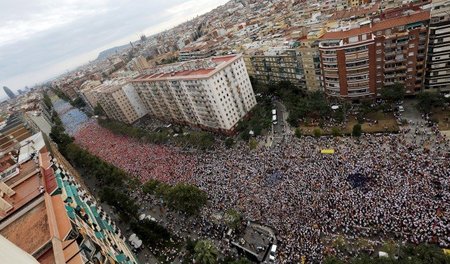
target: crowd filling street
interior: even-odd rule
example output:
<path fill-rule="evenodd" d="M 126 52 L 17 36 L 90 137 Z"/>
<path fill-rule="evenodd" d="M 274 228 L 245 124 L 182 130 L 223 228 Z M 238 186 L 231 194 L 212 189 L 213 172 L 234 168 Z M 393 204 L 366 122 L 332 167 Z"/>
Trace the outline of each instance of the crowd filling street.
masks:
<path fill-rule="evenodd" d="M 449 213 L 450 196 L 448 192 L 450 171 L 448 154 L 449 148 L 448 142 L 438 134 L 417 136 L 405 129 L 400 135 L 367 136 L 357 139 L 314 138 L 310 137 L 299 139 L 289 137 L 281 144 L 271 149 L 261 148 L 252 152 L 245 145 L 229 150 L 224 149 L 199 156 L 199 165 L 193 178 L 193 182 L 210 194 L 211 205 L 208 210 L 225 210 L 229 208 L 235 208 L 245 213 L 246 218 L 274 227 L 277 231 L 281 246 L 278 256 L 283 263 L 293 263 L 300 259 L 302 255 L 315 262 L 321 259 L 325 250 L 324 238 L 342 234 L 351 238 L 361 237 L 379 241 L 393 238 L 414 243 L 431 242 L 447 248 L 450 244 L 450 230 Z M 320 155 L 320 149 L 331 148 L 337 150 L 335 155 Z M 421 148 L 425 144 L 429 144 L 428 148 Z"/>
<path fill-rule="evenodd" d="M 56 100 L 55 107 L 70 134 L 75 136 L 75 142 L 89 151 L 145 182 L 151 178 L 171 184 L 182 182 L 194 184 L 208 193 L 208 205 L 204 207 L 199 217 L 193 219 L 171 212 L 165 212 L 159 200 L 145 198 L 139 190 L 130 194 L 141 201 L 143 208 L 160 215 L 161 222 L 178 237 L 209 238 L 214 240 L 224 255 L 230 253 L 230 246 L 221 239 L 226 230 L 224 226 L 214 224 L 217 215 L 231 209 L 241 212 L 244 218 L 274 228 L 277 232 L 279 248 L 277 258 L 280 263 L 296 263 L 304 256 L 311 262 L 316 263 L 323 259 L 324 253 L 336 255 L 343 258 L 346 254 L 333 243 L 337 237 L 344 237 L 348 242 L 366 238 L 372 249 L 391 239 L 415 244 L 427 242 L 446 248 L 450 247 L 450 144 L 434 126 L 429 127 L 424 119 L 410 120 L 408 125 L 402 127 L 398 134 L 386 134 L 364 135 L 359 138 L 323 137 L 296 137 L 285 133 L 279 142 L 267 148 L 261 143 L 257 149 L 251 150 L 246 142 L 240 141 L 230 149 L 219 143 L 212 150 L 186 152 L 171 146 L 146 144 L 125 136 L 116 135 L 97 124 L 95 119 L 90 120 L 81 112 L 76 112 L 67 103 Z M 336 153 L 329 155 L 321 154 L 321 149 L 334 149 Z M 258 138 L 258 142 L 264 142 L 265 138 Z"/>
<path fill-rule="evenodd" d="M 303 256 L 315 263 L 322 260 L 324 252 L 341 255 L 338 249 L 331 247 L 331 241 L 337 236 L 343 236 L 349 239 L 365 238 L 377 244 L 390 239 L 414 243 L 430 242 L 448 248 L 450 244 L 450 172 L 449 143 L 435 127 L 428 128 L 422 120 L 405 127 L 397 134 L 364 135 L 360 138 L 303 137 L 298 139 L 286 134 L 283 141 L 271 148 L 261 147 L 251 151 L 247 144 L 240 142 L 230 149 L 220 146 L 210 151 L 187 154 L 173 147 L 143 144 L 133 139 L 115 135 L 91 121 L 82 126 L 76 134 L 76 142 L 94 154 L 136 176 L 144 182 L 151 178 L 170 183 L 185 182 L 192 183 L 208 193 L 209 202 L 198 221 L 190 222 L 180 218 L 171 219 L 169 226 L 180 226 L 177 230 L 190 229 L 197 230 L 200 224 L 199 236 L 209 236 L 213 216 L 230 208 L 240 211 L 246 220 L 252 220 L 276 229 L 280 247 L 276 258 L 282 263 L 293 263 Z M 333 155 L 320 154 L 320 150 L 332 148 L 336 151 Z M 223 245 L 221 249 L 226 250 L 227 246 Z"/>

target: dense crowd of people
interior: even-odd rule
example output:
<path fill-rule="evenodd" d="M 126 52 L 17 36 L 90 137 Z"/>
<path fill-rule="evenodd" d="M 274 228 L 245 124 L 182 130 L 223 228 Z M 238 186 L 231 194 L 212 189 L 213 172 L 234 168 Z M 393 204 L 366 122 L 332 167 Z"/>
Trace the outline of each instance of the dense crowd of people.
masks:
<path fill-rule="evenodd" d="M 86 123 L 89 119 L 86 114 L 81 111 L 77 108 L 73 107 L 71 104 L 61 99 L 56 96 L 51 98 L 54 108 L 61 120 L 65 128 L 67 133 L 71 136 L 75 135 L 82 126 L 82 125 Z"/>
<path fill-rule="evenodd" d="M 404 129 L 399 134 L 383 135 L 365 135 L 358 139 L 322 138 L 303 137 L 299 139 L 288 136 L 277 146 L 252 150 L 244 143 L 238 143 L 234 148 L 228 149 L 224 146 L 217 146 L 214 150 L 187 154 L 175 148 L 142 143 L 134 139 L 117 135 L 98 125 L 95 120 L 84 122 L 79 118 L 69 114 L 70 110 L 62 114 L 64 125 L 73 124 L 69 129 L 75 137 L 75 142 L 92 153 L 146 182 L 150 178 L 169 183 L 188 182 L 196 185 L 209 194 L 209 205 L 202 211 L 201 228 L 207 226 L 214 214 L 231 208 L 242 212 L 245 218 L 273 227 L 277 231 L 280 245 L 277 259 L 282 263 L 296 263 L 305 255 L 310 262 L 320 262 L 331 243 L 337 236 L 342 235 L 349 239 L 365 238 L 377 244 L 389 238 L 414 243 L 431 242 L 443 247 L 450 247 L 450 169 L 449 144 L 435 128 L 428 128 L 421 123 L 413 124 L 415 128 Z M 332 147 L 337 152 L 333 155 L 322 155 L 319 150 Z M 59 105 L 57 111 L 64 112 L 67 106 Z M 342 254 L 333 247 L 334 254 Z"/>
<path fill-rule="evenodd" d="M 390 238 L 413 243 L 431 242 L 448 248 L 450 244 L 450 172 L 449 143 L 435 130 L 429 131 L 422 125 L 417 129 L 403 131 L 397 135 L 364 136 L 359 139 L 314 138 L 306 137 L 299 139 L 287 137 L 283 143 L 270 149 L 262 148 L 251 152 L 245 144 L 231 149 L 224 149 L 199 155 L 198 166 L 191 182 L 208 192 L 211 205 L 204 209 L 206 214 L 233 208 L 243 212 L 246 218 L 271 226 L 277 230 L 281 246 L 278 255 L 281 263 L 298 263 L 302 255 L 314 263 L 320 262 L 327 245 L 326 241 L 331 241 L 341 234 L 350 239 L 363 238 L 380 243 Z M 320 149 L 331 148 L 337 150 L 335 155 L 320 155 Z"/>
<path fill-rule="evenodd" d="M 179 152 L 172 148 L 166 146 L 146 144 L 125 136 L 115 135 L 110 131 L 98 125 L 94 119 L 80 126 L 75 136 L 75 142 L 93 154 L 135 176 L 139 178 L 143 183 L 150 179 L 156 179 L 168 183 L 174 184 L 178 182 L 184 182 L 193 176 L 193 172 L 196 165 L 196 158 Z"/>

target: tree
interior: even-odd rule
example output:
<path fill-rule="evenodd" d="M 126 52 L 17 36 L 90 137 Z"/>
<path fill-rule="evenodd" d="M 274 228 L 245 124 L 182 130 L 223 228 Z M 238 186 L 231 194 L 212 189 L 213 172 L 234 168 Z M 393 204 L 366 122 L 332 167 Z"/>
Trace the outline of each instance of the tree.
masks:
<path fill-rule="evenodd" d="M 207 194 L 195 186 L 181 183 L 173 187 L 167 192 L 166 197 L 169 207 L 186 213 L 190 215 L 194 215 L 199 213 L 200 209 L 206 204 L 207 200 Z"/>
<path fill-rule="evenodd" d="M 440 107 L 444 106 L 445 102 L 444 97 L 439 94 L 440 93 L 428 92 L 422 92 L 417 95 L 418 102 L 417 106 L 419 110 L 420 111 L 424 113 L 429 113 L 431 112 L 433 107 Z"/>
<path fill-rule="evenodd" d="M 362 129 L 361 124 L 357 123 L 359 124 L 356 124 L 353 126 L 352 135 L 356 137 L 360 137 L 362 134 Z"/>
<path fill-rule="evenodd" d="M 345 262 L 333 256 L 331 257 L 327 257 L 325 258 L 323 263 L 326 264 L 344 264 Z"/>
<path fill-rule="evenodd" d="M 225 141 L 225 145 L 227 148 L 231 148 L 234 144 L 234 142 L 233 138 L 229 137 L 228 138 L 227 137 Z"/>
<path fill-rule="evenodd" d="M 131 228 L 144 243 L 148 246 L 157 246 L 162 243 L 168 242 L 171 236 L 171 235 L 167 229 L 155 222 L 148 219 L 145 219 L 138 222 L 133 220 L 130 225 Z"/>
<path fill-rule="evenodd" d="M 251 138 L 249 142 L 249 146 L 251 150 L 256 149 L 258 145 L 258 141 L 254 138 Z"/>
<path fill-rule="evenodd" d="M 146 194 L 154 194 L 156 190 L 160 184 L 161 183 L 157 180 L 153 179 L 149 179 L 142 187 L 142 191 Z"/>
<path fill-rule="evenodd" d="M 195 259 L 196 263 L 207 264 L 216 264 L 217 262 L 218 252 L 214 245 L 213 245 L 211 241 L 205 240 L 201 240 L 196 243 L 196 245 L 194 250 L 195 252 Z"/>
<path fill-rule="evenodd" d="M 103 109 L 99 103 L 94 107 L 94 114 L 100 116 L 104 116 L 105 114 L 104 110 Z"/>
<path fill-rule="evenodd" d="M 339 128 L 337 127 L 333 127 L 332 130 L 332 134 L 334 137 L 338 137 L 341 136 L 341 132 Z"/>
<path fill-rule="evenodd" d="M 250 264 L 252 263 L 248 260 L 244 258 L 243 258 L 229 262 L 229 264 Z"/>
<path fill-rule="evenodd" d="M 75 107 L 80 108 L 86 106 L 86 103 L 79 97 L 78 97 L 73 101 L 70 103 Z"/>
<path fill-rule="evenodd" d="M 386 102 L 392 103 L 397 102 L 404 99 L 405 93 L 405 86 L 399 83 L 395 83 L 394 85 L 386 86 L 381 89 L 381 97 L 382 99 L 388 101 Z"/>
<path fill-rule="evenodd" d="M 233 209 L 228 209 L 225 213 L 224 219 L 228 227 L 232 229 L 237 229 L 241 226 L 242 220 L 242 215 L 237 211 Z"/>
<path fill-rule="evenodd" d="M 302 134 L 302 132 L 300 128 L 296 128 L 295 131 L 295 135 L 297 138 L 301 138 Z"/>
<path fill-rule="evenodd" d="M 317 138 L 321 136 L 322 134 L 322 130 L 319 128 L 315 128 L 313 131 L 313 135 Z"/>

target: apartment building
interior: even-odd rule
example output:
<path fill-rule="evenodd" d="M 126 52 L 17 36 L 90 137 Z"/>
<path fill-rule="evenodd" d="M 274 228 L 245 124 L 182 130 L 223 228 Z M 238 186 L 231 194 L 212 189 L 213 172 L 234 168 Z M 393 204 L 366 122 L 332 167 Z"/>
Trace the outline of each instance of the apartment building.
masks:
<path fill-rule="evenodd" d="M 250 69 L 249 74 L 251 76 L 259 83 L 268 84 L 272 83 L 275 84 L 281 81 L 288 81 L 297 86 L 304 88 L 305 86 L 305 78 L 301 54 L 298 50 L 294 49 L 279 47 L 281 48 L 272 48 L 266 51 L 252 51 L 245 55 L 245 59 L 246 67 Z"/>
<path fill-rule="evenodd" d="M 215 53 L 214 45 L 218 43 L 211 41 L 203 41 L 201 42 L 195 42 L 188 45 L 181 49 L 179 55 L 179 60 L 182 61 L 194 60 L 207 58 L 213 56 Z"/>
<path fill-rule="evenodd" d="M 356 7 L 367 4 L 371 2 L 370 0 L 348 0 L 348 6 L 351 7 Z"/>
<path fill-rule="evenodd" d="M 142 72 L 150 67 L 150 66 L 146 59 L 143 56 L 139 56 L 131 60 L 131 62 L 129 63 L 131 70 L 138 71 L 138 72 Z"/>
<path fill-rule="evenodd" d="M 384 20 L 374 24 L 373 28 L 376 39 L 376 55 L 382 55 L 377 57 L 377 76 L 377 89 L 397 83 L 404 84 L 407 94 L 414 94 L 422 90 L 424 82 L 429 19 L 430 12 L 424 12 L 408 13 L 402 16 Z"/>
<path fill-rule="evenodd" d="M 56 159 L 52 158 L 44 142 L 42 133 L 37 133 L 16 144 L 15 151 L 4 154 L 0 157 L 0 237 L 3 237 L 40 263 L 118 263 L 131 264 L 138 262 L 126 244 L 119 230 L 97 203 L 94 198 L 77 183 L 75 178 L 66 172 Z"/>
<path fill-rule="evenodd" d="M 97 88 L 101 85 L 101 81 L 95 81 L 87 80 L 89 81 L 85 81 L 80 87 L 80 91 L 79 89 L 78 93 L 80 97 L 86 104 L 91 111 L 94 111 L 94 109 L 97 105 L 98 102 L 96 94 L 96 88 Z"/>
<path fill-rule="evenodd" d="M 136 78 L 132 82 L 151 116 L 166 121 L 189 125 L 224 133 L 233 133 L 238 121 L 245 117 L 256 104 L 256 99 L 247 72 L 242 55 L 227 55 L 201 60 L 191 61 L 169 65 L 152 74 L 142 75 Z"/>
<path fill-rule="evenodd" d="M 318 39 L 323 35 L 323 30 L 311 30 L 307 35 L 300 39 L 300 45 L 297 49 L 300 51 L 304 73 L 306 86 L 307 90 L 312 91 L 319 91 L 323 90 L 322 83 L 322 78 L 320 62 L 319 43 Z"/>
<path fill-rule="evenodd" d="M 321 55 L 321 64 L 323 76 L 323 84 L 325 92 L 331 96 L 338 96 L 346 98 L 350 98 L 370 96 L 374 96 L 376 92 L 375 83 L 375 72 L 374 67 L 368 67 L 375 64 L 375 53 L 374 38 L 369 27 L 344 31 L 325 33 L 320 42 L 319 47 Z"/>
<path fill-rule="evenodd" d="M 103 84 L 96 90 L 99 103 L 109 118 L 114 119 L 129 124 L 133 123 L 142 117 L 147 114 L 147 110 L 133 86 L 128 81 L 118 79 L 120 80 L 110 81 Z"/>
<path fill-rule="evenodd" d="M 450 2 L 446 0 L 438 0 L 432 2 L 431 19 L 429 29 L 428 54 L 427 61 L 427 69 L 424 88 L 427 90 L 445 92 L 450 92 Z"/>
<path fill-rule="evenodd" d="M 328 32 L 321 37 L 319 45 L 324 88 L 326 93 L 331 96 L 338 96 L 350 99 L 378 96 L 380 88 L 398 83 L 403 84 L 407 94 L 413 94 L 420 91 L 424 81 L 425 61 L 427 42 L 429 15 L 429 11 L 422 11 L 416 12 L 408 11 L 402 15 L 386 19 L 378 18 L 361 22 L 342 31 Z"/>

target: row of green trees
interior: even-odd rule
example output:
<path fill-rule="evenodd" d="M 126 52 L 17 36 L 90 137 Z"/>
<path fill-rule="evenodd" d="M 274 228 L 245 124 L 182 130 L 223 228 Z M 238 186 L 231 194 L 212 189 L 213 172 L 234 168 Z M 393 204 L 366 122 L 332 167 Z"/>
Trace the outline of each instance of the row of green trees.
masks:
<path fill-rule="evenodd" d="M 192 147 L 203 150 L 209 149 L 213 147 L 215 142 L 214 136 L 210 133 L 202 131 L 195 131 L 176 137 L 171 137 L 169 133 L 161 131 L 162 132 L 150 132 L 144 129 L 131 126 L 121 122 L 108 119 L 99 119 L 98 122 L 102 127 L 106 128 L 116 134 L 124 135 L 140 140 L 144 142 L 156 144 L 164 144 L 170 142 L 180 146 L 185 146 Z"/>
<path fill-rule="evenodd" d="M 444 107 L 446 103 L 450 103 L 450 99 L 446 99 L 445 97 L 438 93 L 430 92 L 425 92 L 421 93 L 417 96 L 418 102 L 417 106 L 419 110 L 420 111 L 428 114 L 432 112 L 433 108 Z"/>
<path fill-rule="evenodd" d="M 288 123 L 292 126 L 297 127 L 301 119 L 307 119 L 324 120 L 330 117 L 333 117 L 339 121 L 344 120 L 343 110 L 339 109 L 336 111 L 331 111 L 330 104 L 323 92 L 308 92 L 303 88 L 297 86 L 288 81 L 282 81 L 277 83 L 263 84 L 251 78 L 254 89 L 258 92 L 264 95 L 264 97 L 269 97 L 274 96 L 279 98 L 286 107 L 289 112 Z"/>
<path fill-rule="evenodd" d="M 187 258 L 194 258 L 196 263 L 207 264 L 250 264 L 251 262 L 244 258 L 236 259 L 230 257 L 226 257 L 219 261 L 219 254 L 217 249 L 211 241 L 207 240 L 200 240 L 196 241 L 188 240 L 186 244 L 186 248 L 188 252 Z"/>
<path fill-rule="evenodd" d="M 249 140 L 251 136 L 249 132 L 252 131 L 254 136 L 259 136 L 263 130 L 270 128 L 272 120 L 272 115 L 271 113 L 272 105 L 271 101 L 269 97 L 257 97 L 258 103 L 251 111 L 248 119 L 239 121 L 237 126 L 237 130 L 240 134 L 240 138 L 247 141 Z M 227 146 L 232 146 L 232 144 L 228 144 Z"/>
<path fill-rule="evenodd" d="M 207 204 L 207 194 L 195 186 L 187 184 L 181 183 L 171 186 L 165 183 L 152 179 L 145 183 L 142 187 L 142 191 L 147 194 L 155 195 L 163 199 L 171 209 L 183 212 L 189 215 L 197 215 L 200 211 L 203 206 Z"/>
<path fill-rule="evenodd" d="M 84 175 L 94 176 L 103 187 L 100 191 L 100 199 L 116 209 L 122 221 L 129 223 L 133 231 L 149 246 L 163 246 L 170 242 L 171 235 L 164 227 L 154 222 L 146 220 L 142 221 L 138 221 L 139 205 L 124 192 L 126 185 L 129 184 L 130 178 L 125 172 L 93 155 L 72 142 L 73 140 L 64 133 L 64 128 L 54 131 L 52 138 L 58 145 L 59 150 L 64 150 L 62 153 L 74 166 L 82 171 Z"/>

